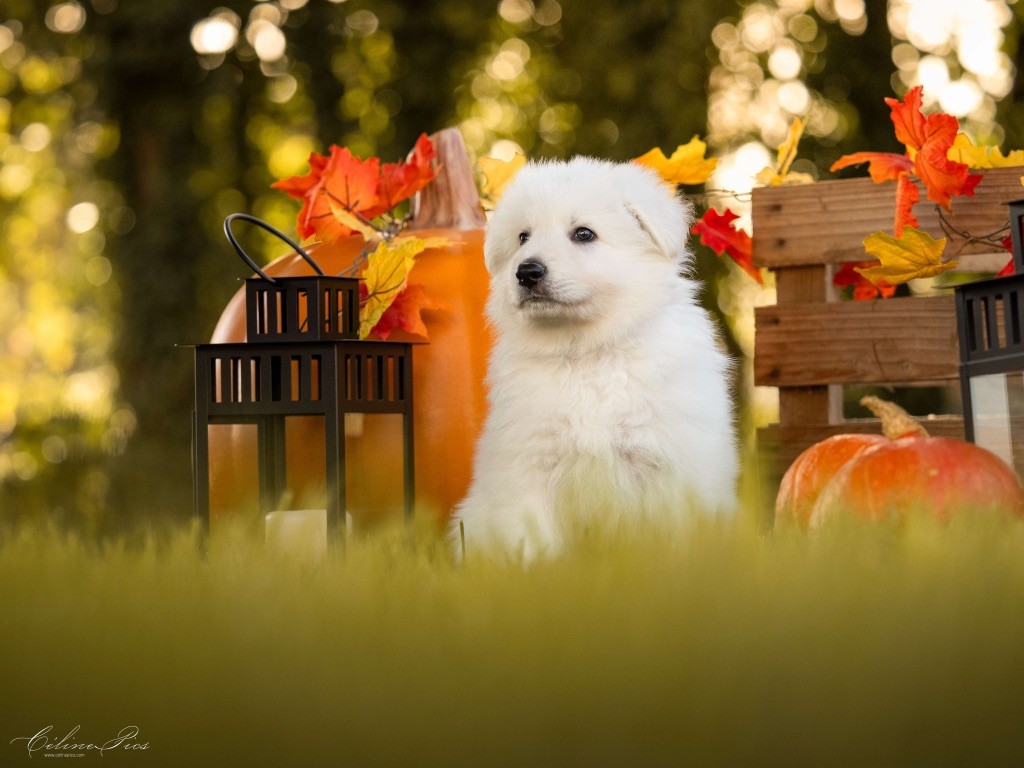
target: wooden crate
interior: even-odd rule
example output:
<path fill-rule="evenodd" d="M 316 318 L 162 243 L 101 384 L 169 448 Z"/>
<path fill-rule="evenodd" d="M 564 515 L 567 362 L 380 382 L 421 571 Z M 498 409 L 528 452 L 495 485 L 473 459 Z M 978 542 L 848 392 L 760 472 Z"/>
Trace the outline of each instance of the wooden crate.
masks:
<path fill-rule="evenodd" d="M 958 347 L 953 294 L 840 303 L 831 276 L 842 262 L 867 260 L 862 240 L 874 231 L 892 231 L 896 184 L 878 184 L 866 179 L 824 181 L 811 185 L 754 189 L 753 195 L 754 263 L 776 272 L 777 305 L 755 309 L 754 383 L 780 388 L 780 422 L 758 431 L 763 470 L 776 481 L 802 449 L 835 433 L 879 431 L 876 419 L 844 420 L 842 410 L 842 385 L 917 385 L 955 382 L 958 377 Z M 973 198 L 955 198 L 950 222 L 957 231 L 983 235 L 997 231 L 1009 221 L 1006 203 L 1022 197 L 1021 168 L 988 169 Z M 959 254 L 962 270 L 996 271 L 1010 258 L 1007 252 L 953 237 L 946 252 Z M 923 230 L 936 237 L 943 236 L 936 208 L 921 190 L 921 201 L 914 210 Z M 962 417 L 939 414 L 925 424 L 932 434 L 963 437 Z"/>

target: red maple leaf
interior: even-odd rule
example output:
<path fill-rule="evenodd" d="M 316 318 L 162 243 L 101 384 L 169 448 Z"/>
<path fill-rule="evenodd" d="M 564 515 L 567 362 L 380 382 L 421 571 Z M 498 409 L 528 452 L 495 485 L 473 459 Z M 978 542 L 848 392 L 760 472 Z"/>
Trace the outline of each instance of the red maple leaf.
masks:
<path fill-rule="evenodd" d="M 394 329 L 398 328 L 425 338 L 429 336 L 421 314 L 423 310 L 449 310 L 448 306 L 430 297 L 420 284 L 409 284 L 394 300 L 380 318 L 370 333 L 385 341 Z"/>
<path fill-rule="evenodd" d="M 894 295 L 896 287 L 881 280 L 877 286 L 855 270 L 859 268 L 868 268 L 879 265 L 878 261 L 843 262 L 841 269 L 833 275 L 833 284 L 842 289 L 853 286 L 853 299 L 857 301 L 863 301 L 875 299 L 880 295 L 884 298 L 888 298 Z"/>
<path fill-rule="evenodd" d="M 719 256 L 727 254 L 742 268 L 759 283 L 763 285 L 763 279 L 759 270 L 753 263 L 751 238 L 745 231 L 735 228 L 734 222 L 740 217 L 728 209 L 720 215 L 714 208 L 708 208 L 700 220 L 694 224 L 691 231 L 700 237 L 700 242 L 713 250 Z"/>

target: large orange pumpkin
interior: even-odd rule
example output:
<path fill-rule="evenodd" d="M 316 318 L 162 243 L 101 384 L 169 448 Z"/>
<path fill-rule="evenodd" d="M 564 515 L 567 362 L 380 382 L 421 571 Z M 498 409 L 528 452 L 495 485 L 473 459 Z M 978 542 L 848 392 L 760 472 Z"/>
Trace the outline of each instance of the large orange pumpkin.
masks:
<path fill-rule="evenodd" d="M 428 313 L 429 343 L 414 348 L 414 415 L 417 513 L 435 514 L 440 523 L 467 490 L 471 475 L 473 450 L 486 411 L 484 379 L 491 338 L 484 316 L 488 279 L 482 253 L 484 219 L 465 148 L 457 129 L 448 129 L 432 137 L 437 148 L 437 177 L 413 201 L 413 228 L 422 237 L 444 237 L 453 244 L 420 254 L 408 280 L 423 286 L 428 294 L 448 306 L 446 310 Z M 389 515 L 401 505 L 401 417 L 376 415 L 346 422 L 347 506 L 358 522 Z M 211 516 L 215 518 L 255 505 L 256 432 L 252 427 L 228 425 L 210 428 Z M 287 474 L 292 506 L 318 506 L 324 487 L 323 425 L 317 417 L 294 417 L 286 425 Z M 353 237 L 331 244 L 315 244 L 307 249 L 327 274 L 337 274 L 351 265 L 363 246 L 362 237 Z M 245 341 L 244 292 L 238 291 L 224 311 L 211 338 L 214 343 Z M 310 267 L 295 253 L 279 258 L 264 269 L 270 276 L 312 274 Z M 396 329 L 390 339 L 418 340 Z"/>
<path fill-rule="evenodd" d="M 929 436 L 922 426 L 897 405 L 868 396 L 860 401 L 881 418 L 885 436 L 879 444 L 862 446 L 823 483 L 824 474 L 814 475 L 813 480 L 819 491 L 815 499 L 812 487 L 801 488 L 798 478 L 791 479 L 790 496 L 802 495 L 802 513 L 806 515 L 806 503 L 810 499 L 809 525 L 816 527 L 832 516 L 845 513 L 867 520 L 881 520 L 896 514 L 925 508 L 943 522 L 958 514 L 1002 510 L 1024 517 L 1024 499 L 1019 479 L 1003 461 L 983 448 L 956 439 Z"/>

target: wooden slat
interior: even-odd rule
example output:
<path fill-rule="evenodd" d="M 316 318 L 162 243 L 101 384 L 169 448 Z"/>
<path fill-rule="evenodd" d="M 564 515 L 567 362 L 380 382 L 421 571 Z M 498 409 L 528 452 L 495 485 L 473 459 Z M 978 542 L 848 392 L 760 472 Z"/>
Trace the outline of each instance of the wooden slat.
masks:
<path fill-rule="evenodd" d="M 830 386 L 816 386 L 812 387 L 779 387 L 779 422 L 786 425 L 797 425 L 807 423 L 827 422 L 838 421 L 834 416 L 837 409 L 833 405 L 834 396 Z M 840 411 L 842 403 L 840 399 L 839 406 Z"/>
<path fill-rule="evenodd" d="M 756 385 L 789 387 L 855 383 L 872 384 L 954 379 L 958 376 L 958 351 L 954 300 L 952 296 L 913 297 L 863 302 L 814 303 L 762 307 L 755 310 L 755 339 L 754 375 Z"/>
<path fill-rule="evenodd" d="M 759 266 L 770 267 L 835 263 L 867 259 L 861 241 L 874 231 L 892 232 L 896 185 L 892 182 L 876 184 L 867 178 L 818 182 L 814 184 L 756 188 L 753 193 L 754 262 Z M 1021 186 L 1022 166 L 978 171 L 986 176 L 976 188 L 974 197 L 959 197 L 954 200 L 949 218 L 955 227 L 977 237 L 994 232 L 1008 223 L 1007 202 L 1023 197 Z M 921 228 L 936 237 L 943 236 L 935 203 L 928 201 L 922 187 L 921 200 L 913 209 Z M 999 250 L 980 244 L 963 246 L 962 253 L 991 253 Z M 956 252 L 965 243 L 955 238 L 949 245 L 950 253 Z"/>
<path fill-rule="evenodd" d="M 821 265 L 813 265 L 788 268 L 779 270 L 776 274 L 776 299 L 778 304 L 788 304 L 834 300 L 835 296 L 831 286 L 831 281 L 828 268 Z"/>
<path fill-rule="evenodd" d="M 819 422 L 829 422 L 841 420 L 841 392 L 827 386 L 814 387 L 781 388 L 779 392 L 779 402 L 780 422 L 786 425 Z M 835 298 L 830 277 L 831 268 L 824 266 L 805 266 L 781 269 L 776 272 L 776 285 L 777 299 L 780 304 L 787 304 L 828 301 Z"/>
<path fill-rule="evenodd" d="M 797 456 L 808 447 L 833 435 L 851 433 L 866 433 L 881 434 L 881 427 L 878 419 L 858 419 L 836 424 L 809 424 L 798 426 L 774 425 L 758 429 L 758 445 L 761 458 L 761 468 L 767 477 L 777 481 Z M 960 416 L 937 416 L 930 418 L 922 418 L 921 422 L 931 435 L 964 439 L 963 420 Z"/>

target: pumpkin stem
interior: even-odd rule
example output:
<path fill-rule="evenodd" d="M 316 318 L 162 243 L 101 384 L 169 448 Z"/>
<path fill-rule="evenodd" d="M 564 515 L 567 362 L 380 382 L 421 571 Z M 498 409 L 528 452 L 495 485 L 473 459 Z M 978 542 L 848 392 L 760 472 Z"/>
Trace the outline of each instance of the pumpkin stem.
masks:
<path fill-rule="evenodd" d="M 895 403 L 883 400 L 874 396 L 866 396 L 860 399 L 860 404 L 866 407 L 881 420 L 883 435 L 892 440 L 902 437 L 912 435 L 927 437 L 928 433 L 920 422 Z"/>
<path fill-rule="evenodd" d="M 433 180 L 413 198 L 411 203 L 412 219 L 409 229 L 443 229 L 466 230 L 480 229 L 485 225 L 485 219 L 467 149 L 458 129 L 453 127 L 441 130 L 431 136 L 438 154 L 432 162 L 437 174 Z"/>

